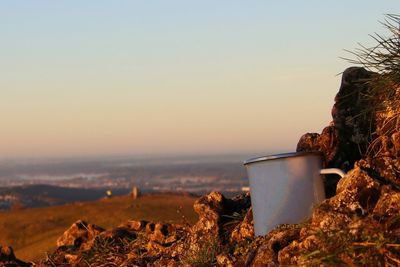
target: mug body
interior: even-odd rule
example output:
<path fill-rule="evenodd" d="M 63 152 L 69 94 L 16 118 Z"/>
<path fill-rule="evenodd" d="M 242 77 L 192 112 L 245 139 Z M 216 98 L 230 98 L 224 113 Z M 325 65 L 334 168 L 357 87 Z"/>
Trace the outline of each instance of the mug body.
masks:
<path fill-rule="evenodd" d="M 325 198 L 325 194 L 323 182 L 320 173 L 322 166 L 321 154 L 317 153 L 288 153 L 251 159 L 245 162 L 249 180 L 251 199 L 253 212 L 255 236 L 264 235 L 280 224 L 293 224 L 301 222 L 310 216 L 314 205 L 319 203 Z"/>

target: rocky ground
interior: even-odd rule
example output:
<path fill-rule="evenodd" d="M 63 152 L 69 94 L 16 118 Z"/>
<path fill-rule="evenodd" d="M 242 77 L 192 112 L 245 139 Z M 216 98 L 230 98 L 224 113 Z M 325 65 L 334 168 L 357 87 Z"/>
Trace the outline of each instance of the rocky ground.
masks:
<path fill-rule="evenodd" d="M 334 176 L 327 176 L 325 181 L 328 198 L 315 208 L 310 219 L 298 225 L 281 225 L 265 236 L 255 238 L 253 234 L 251 205 L 249 195 L 241 195 L 229 200 L 216 191 L 197 199 L 194 208 L 200 219 L 192 226 L 142 221 L 129 221 L 112 230 L 106 230 L 83 221 L 77 221 L 58 239 L 56 251 L 48 255 L 46 260 L 36 263 L 26 263 L 16 260 L 10 247 L 1 247 L 0 260 L 6 266 L 265 266 L 292 265 L 315 266 L 400 266 L 400 133 L 399 129 L 400 115 L 400 91 L 398 86 L 389 83 L 390 91 L 376 91 L 371 82 L 379 76 L 362 68 L 349 68 L 343 74 L 342 83 L 332 111 L 333 122 L 319 134 L 309 133 L 300 138 L 297 151 L 321 151 L 325 156 L 325 167 L 337 167 L 347 171 L 347 175 L 339 180 Z"/>

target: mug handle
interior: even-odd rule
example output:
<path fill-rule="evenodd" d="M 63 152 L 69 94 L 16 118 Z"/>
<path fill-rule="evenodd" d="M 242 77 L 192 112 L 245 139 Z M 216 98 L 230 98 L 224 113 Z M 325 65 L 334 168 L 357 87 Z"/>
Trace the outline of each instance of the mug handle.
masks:
<path fill-rule="evenodd" d="M 336 174 L 340 176 L 342 178 L 347 174 L 340 169 L 336 168 L 328 168 L 326 169 L 322 169 L 320 170 L 320 174 Z"/>

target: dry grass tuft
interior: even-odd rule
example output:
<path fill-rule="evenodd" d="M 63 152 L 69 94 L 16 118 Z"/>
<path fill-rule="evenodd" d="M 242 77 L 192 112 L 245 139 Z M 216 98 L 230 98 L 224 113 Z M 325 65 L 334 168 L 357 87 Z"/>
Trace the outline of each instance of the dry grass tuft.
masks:
<path fill-rule="evenodd" d="M 393 134 L 400 131 L 400 35 L 400 15 L 391 14 L 387 14 L 384 21 L 380 23 L 388 30 L 389 35 L 385 36 L 376 33 L 371 36 L 376 44 L 371 47 L 366 47 L 361 44 L 353 51 L 348 51 L 354 58 L 343 58 L 353 64 L 360 65 L 368 70 L 376 73 L 370 80 L 366 81 L 369 85 L 370 91 L 364 96 L 370 100 L 372 110 L 368 110 L 368 114 L 372 114 L 373 118 L 370 118 L 371 122 L 375 119 L 376 129 L 371 129 L 369 139 L 372 140 L 367 150 L 366 156 L 373 157 L 387 156 L 388 146 L 390 149 L 390 140 Z"/>

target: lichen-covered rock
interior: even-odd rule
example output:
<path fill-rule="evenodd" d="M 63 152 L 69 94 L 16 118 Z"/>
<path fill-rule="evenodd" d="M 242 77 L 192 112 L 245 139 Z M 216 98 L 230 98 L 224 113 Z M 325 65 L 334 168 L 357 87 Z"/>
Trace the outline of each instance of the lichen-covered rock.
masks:
<path fill-rule="evenodd" d="M 296 151 L 301 152 L 317 151 L 321 152 L 324 156 L 324 166 L 333 166 L 334 164 L 333 162 L 336 156 L 338 148 L 338 144 L 337 135 L 332 121 L 332 124 L 324 128 L 321 134 L 315 133 L 307 133 L 302 136 L 299 141 L 297 145 Z"/>
<path fill-rule="evenodd" d="M 336 194 L 340 194 L 343 190 L 351 190 L 355 189 L 359 195 L 357 197 L 361 198 L 365 195 L 370 195 L 376 193 L 379 189 L 380 184 L 378 182 L 368 175 L 368 173 L 360 168 L 361 167 L 356 166 L 356 167 L 347 173 L 344 177 L 340 179 L 337 185 Z"/>
<path fill-rule="evenodd" d="M 306 266 L 308 265 L 303 263 L 303 256 L 302 256 L 304 251 L 314 251 L 320 247 L 318 243 L 320 243 L 317 236 L 313 235 L 309 235 L 300 241 L 295 240 L 283 249 L 279 251 L 278 256 L 278 261 L 280 265 L 287 266 L 292 266 L 294 265 L 299 266 L 303 265 Z"/>
<path fill-rule="evenodd" d="M 159 243 L 164 243 L 169 234 L 173 231 L 173 227 L 169 224 L 164 224 L 158 223 L 154 225 L 156 226 L 155 227 L 153 232 L 150 236 L 150 240 L 155 241 Z M 175 236 L 170 236 L 173 237 Z M 176 242 L 176 239 L 175 240 Z"/>
<path fill-rule="evenodd" d="M 16 260 L 13 250 L 10 246 L 0 246 L 0 261 L 4 262 L 5 261 L 12 261 Z"/>
<path fill-rule="evenodd" d="M 396 132 L 391 135 L 391 141 L 393 145 L 393 152 L 392 152 L 394 157 L 399 157 L 400 155 L 400 132 Z"/>
<path fill-rule="evenodd" d="M 66 246 L 72 246 L 82 250 L 86 250 L 90 248 L 96 236 L 105 230 L 97 225 L 92 224 L 88 224 L 86 221 L 79 220 L 73 224 L 69 229 L 65 231 L 61 237 L 57 241 L 57 247 Z"/>
<path fill-rule="evenodd" d="M 347 205 L 352 211 L 356 211 L 356 208 L 351 209 L 351 205 L 357 202 L 356 206 L 360 206 L 360 208 L 364 210 L 369 209 L 373 209 L 374 206 L 379 197 L 380 189 L 380 183 L 368 175 L 370 174 L 358 167 L 356 167 L 347 173 L 346 176 L 339 180 L 336 191 L 336 195 L 330 199 L 330 203 L 334 206 L 338 207 L 342 205 Z"/>
<path fill-rule="evenodd" d="M 9 246 L 0 246 L 0 266 L 13 267 L 25 267 L 32 266 L 31 264 L 24 262 L 20 260 L 15 257 L 13 249 Z"/>
<path fill-rule="evenodd" d="M 191 229 L 191 238 L 193 239 L 191 243 L 196 246 L 198 240 L 209 239 L 220 244 L 227 238 L 223 226 L 226 222 L 227 215 L 231 215 L 235 212 L 242 212 L 250 207 L 250 198 L 249 194 L 240 195 L 232 199 L 226 199 L 220 192 L 211 192 L 211 193 L 198 199 L 194 205 L 194 209 L 199 216 L 199 220 Z"/>
<path fill-rule="evenodd" d="M 373 116 L 373 109 L 371 109 L 372 99 L 367 95 L 370 90 L 369 82 L 373 74 L 363 68 L 357 67 L 352 67 L 347 69 L 343 72 L 341 86 L 335 98 L 335 103 L 332 110 L 332 115 L 335 129 L 338 139 L 338 148 L 336 157 L 334 160 L 336 166 L 346 170 L 350 169 L 356 161 L 360 159 L 362 155 L 366 150 L 371 139 L 370 133 L 374 131 L 375 126 L 371 120 Z"/>
<path fill-rule="evenodd" d="M 371 166 L 370 170 L 372 170 L 381 180 L 394 186 L 398 189 L 400 189 L 400 163 L 399 158 L 389 157 L 384 156 L 386 157 L 377 157 L 370 159 L 368 159 L 369 165 Z"/>
<path fill-rule="evenodd" d="M 386 243 L 397 242 L 395 237 L 400 231 L 400 225 L 396 220 L 390 221 L 391 216 L 400 214 L 400 192 L 395 190 L 389 185 L 384 185 L 367 171 L 362 168 L 370 168 L 366 161 L 361 161 L 356 164 L 355 168 L 348 172 L 346 176 L 337 183 L 337 194 L 331 198 L 327 199 L 314 209 L 310 220 L 303 225 L 298 239 L 293 241 L 280 251 L 277 260 L 280 265 L 291 265 L 314 266 L 324 265 L 324 261 L 329 258 L 337 265 L 353 265 L 357 266 L 362 262 L 383 262 L 385 255 L 379 248 L 378 243 Z"/>
<path fill-rule="evenodd" d="M 370 133 L 375 130 L 375 125 L 370 121 L 373 116 L 371 106 L 371 99 L 367 96 L 370 89 L 368 82 L 373 74 L 362 68 L 356 67 L 352 67 L 344 70 L 340 88 L 335 98 L 335 103 L 332 110 L 333 121 L 329 126 L 325 128 L 321 134 L 309 133 L 301 137 L 297 147 L 297 151 L 319 151 L 323 153 L 328 167 L 337 167 L 348 171 L 352 167 L 355 161 L 359 160 L 366 149 L 370 140 Z"/>
<path fill-rule="evenodd" d="M 319 148 L 319 142 L 320 134 L 316 133 L 307 133 L 300 137 L 300 138 L 297 145 L 296 151 L 299 152 L 316 151 L 320 151 Z"/>
<path fill-rule="evenodd" d="M 136 238 L 137 235 L 135 231 L 129 228 L 120 226 L 111 230 L 105 231 L 102 232 L 97 235 L 101 237 L 102 238 L 114 239 L 121 238 L 129 238 L 133 239 Z"/>
<path fill-rule="evenodd" d="M 399 216 L 400 214 L 400 192 L 392 190 L 389 186 L 387 186 L 382 189 L 382 191 L 381 195 L 372 213 L 380 218 L 386 218 L 391 217 L 396 215 Z"/>
<path fill-rule="evenodd" d="M 254 267 L 261 266 L 273 266 L 278 265 L 278 252 L 290 244 L 290 243 L 299 238 L 300 228 L 291 226 L 280 229 L 274 230 L 268 234 L 267 241 L 257 249 L 254 257 L 250 265 Z"/>
<path fill-rule="evenodd" d="M 248 193 L 240 195 L 231 199 L 225 198 L 221 193 L 215 192 L 211 192 L 211 193 L 198 199 L 194 205 L 194 210 L 199 214 L 199 219 L 197 223 L 191 227 L 187 240 L 184 241 L 185 247 L 183 258 L 183 262 L 187 262 L 196 265 L 196 258 L 200 255 L 207 255 L 208 264 L 211 264 L 212 260 L 217 256 L 214 254 L 219 252 L 230 242 L 231 231 L 234 229 L 230 226 L 241 223 L 233 221 L 234 214 L 245 214 L 250 206 L 250 196 Z M 199 264 L 205 264 L 205 259 L 198 259 Z"/>
<path fill-rule="evenodd" d="M 174 259 L 166 258 L 162 258 L 158 260 L 157 260 L 151 264 L 151 266 L 156 267 L 177 267 L 182 266 L 181 264 Z"/>
<path fill-rule="evenodd" d="M 235 264 L 235 260 L 231 258 L 233 257 L 232 256 L 226 253 L 223 253 L 216 256 L 217 263 L 217 266 L 222 267 L 235 267 L 239 265 Z"/>
<path fill-rule="evenodd" d="M 231 234 L 231 239 L 230 237 L 231 242 L 240 242 L 246 239 L 251 238 L 254 236 L 254 232 L 253 217 L 252 209 L 250 208 L 247 212 L 242 222 L 239 223 L 233 230 Z"/>
<path fill-rule="evenodd" d="M 144 229 L 148 223 L 148 221 L 142 220 L 139 221 L 135 220 L 130 220 L 118 226 L 120 227 L 127 228 L 132 230 L 135 231 L 140 231 Z"/>
<path fill-rule="evenodd" d="M 335 98 L 335 103 L 332 109 L 332 115 L 333 119 L 332 123 L 323 130 L 321 134 L 309 133 L 302 136 L 297 146 L 297 151 L 320 151 L 324 156 L 325 166 L 330 167 L 339 168 L 345 171 L 350 170 L 356 161 L 361 159 L 366 152 L 371 140 L 371 133 L 375 131 L 374 114 L 374 110 L 371 109 L 372 101 L 368 94 L 370 87 L 368 81 L 374 74 L 362 68 L 356 67 L 352 67 L 344 70 L 340 88 Z M 326 192 L 328 197 L 335 195 L 335 188 L 338 178 L 336 175 L 328 175 L 326 181 Z"/>
<path fill-rule="evenodd" d="M 80 254 L 79 249 L 73 246 L 61 246 L 56 248 L 56 250 L 52 252 L 44 262 L 43 261 L 41 265 L 38 266 L 55 266 L 53 265 L 60 266 L 68 266 L 68 265 L 72 266 L 76 265 L 78 259 L 79 252 Z"/>
<path fill-rule="evenodd" d="M 221 215 L 224 208 L 224 203 L 226 200 L 222 194 L 218 192 L 211 192 L 210 194 L 202 197 L 195 202 L 194 207 L 195 212 L 199 215 L 199 221 L 191 228 L 195 232 L 199 230 L 205 233 L 209 233 L 214 235 L 218 238 L 220 230 L 219 225 L 221 219 Z"/>
<path fill-rule="evenodd" d="M 324 232 L 340 230 L 351 222 L 353 215 L 356 211 L 353 211 L 352 205 L 355 202 L 351 201 L 340 206 L 337 206 L 337 202 L 332 205 L 332 200 L 325 200 L 319 207 L 314 210 L 309 223 L 306 227 L 302 229 L 301 234 L 302 237 L 306 236 L 310 234 L 310 230 L 318 229 Z"/>

